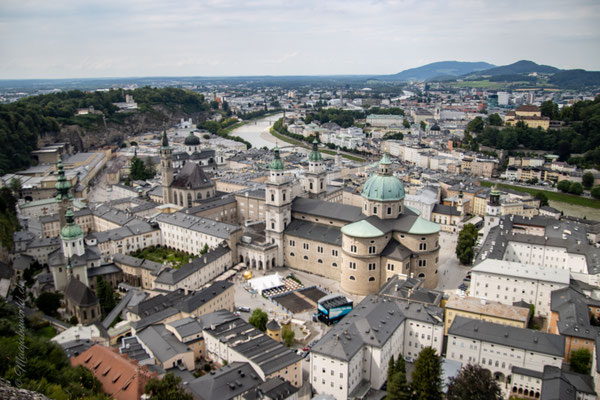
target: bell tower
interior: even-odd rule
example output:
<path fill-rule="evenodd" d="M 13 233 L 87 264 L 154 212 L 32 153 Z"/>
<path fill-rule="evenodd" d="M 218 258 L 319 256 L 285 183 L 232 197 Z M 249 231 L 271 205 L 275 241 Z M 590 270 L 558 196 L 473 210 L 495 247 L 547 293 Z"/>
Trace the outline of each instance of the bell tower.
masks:
<path fill-rule="evenodd" d="M 284 232 L 287 226 L 291 221 L 292 183 L 290 178 L 284 175 L 284 165 L 280 157 L 279 150 L 276 146 L 274 152 L 274 158 L 270 164 L 270 175 L 266 183 L 265 199 L 266 215 L 266 237 L 268 241 L 278 245 L 277 257 L 275 266 L 283 266 L 284 262 Z"/>
<path fill-rule="evenodd" d="M 309 163 L 309 167 L 308 171 L 305 175 L 305 191 L 308 192 L 310 198 L 317 199 L 324 199 L 326 192 L 326 172 L 322 156 L 318 148 L 318 140 L 314 138 L 312 150 L 308 157 Z"/>
<path fill-rule="evenodd" d="M 174 172 L 172 156 L 172 149 L 169 144 L 166 132 L 164 130 L 162 140 L 162 145 L 160 150 L 161 160 L 161 180 L 163 200 L 163 204 L 168 204 L 172 201 L 169 190 L 174 178 Z"/>

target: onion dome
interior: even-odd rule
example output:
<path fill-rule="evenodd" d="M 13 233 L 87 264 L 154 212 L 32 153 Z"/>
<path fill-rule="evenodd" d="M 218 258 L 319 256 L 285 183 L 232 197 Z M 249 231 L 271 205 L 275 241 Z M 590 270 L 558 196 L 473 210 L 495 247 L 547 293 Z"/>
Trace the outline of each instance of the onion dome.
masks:
<path fill-rule="evenodd" d="M 318 149 L 318 142 L 316 138 L 313 141 L 313 145 L 311 153 L 309 155 L 309 161 L 313 162 L 317 162 L 322 161 L 322 156 Z"/>
<path fill-rule="evenodd" d="M 190 134 L 185 138 L 184 143 L 187 146 L 196 146 L 200 144 L 200 139 L 196 136 L 190 130 Z"/>
<path fill-rule="evenodd" d="M 270 170 L 273 171 L 283 171 L 284 169 L 284 165 L 280 157 L 279 151 L 278 147 L 274 147 L 274 159 L 271 161 L 270 166 Z"/>
<path fill-rule="evenodd" d="M 62 228 L 61 233 L 61 237 L 67 240 L 71 239 L 75 239 L 83 236 L 82 230 L 80 226 L 74 222 L 74 214 L 70 206 L 65 213 L 66 221 L 66 225 Z"/>

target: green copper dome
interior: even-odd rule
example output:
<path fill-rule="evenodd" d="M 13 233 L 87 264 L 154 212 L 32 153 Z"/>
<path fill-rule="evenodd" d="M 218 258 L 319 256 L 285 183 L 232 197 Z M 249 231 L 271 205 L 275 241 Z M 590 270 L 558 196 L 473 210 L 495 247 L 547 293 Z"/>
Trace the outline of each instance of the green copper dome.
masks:
<path fill-rule="evenodd" d="M 362 196 L 370 200 L 379 201 L 391 201 L 404 199 L 405 195 L 404 187 L 401 181 L 397 178 L 393 176 L 379 175 L 373 175 L 368 179 L 363 188 Z"/>
<path fill-rule="evenodd" d="M 322 161 L 322 156 L 318 149 L 318 142 L 316 138 L 315 138 L 313 142 L 313 145 L 311 153 L 309 155 L 309 161 L 313 162 L 317 162 Z"/>
<path fill-rule="evenodd" d="M 273 171 L 283 171 L 284 169 L 284 165 L 280 157 L 279 151 L 278 147 L 274 147 L 274 159 L 271 161 L 270 166 L 270 170 Z"/>
<path fill-rule="evenodd" d="M 190 130 L 190 134 L 185 138 L 184 143 L 184 144 L 188 146 L 192 146 L 199 145 L 200 143 L 200 139 L 196 136 Z"/>
<path fill-rule="evenodd" d="M 396 201 L 404 199 L 405 195 L 405 192 L 403 184 L 398 178 L 392 175 L 390 167 L 392 163 L 387 154 L 384 154 L 381 161 L 379 163 L 379 173 L 371 176 L 365 183 L 363 187 L 362 194 L 363 197 L 369 200 L 380 201 Z"/>
<path fill-rule="evenodd" d="M 70 207 L 68 208 L 65 214 L 66 220 L 66 225 L 62 228 L 61 233 L 61 237 L 64 239 L 75 239 L 83 236 L 82 230 L 80 226 L 74 222 L 74 214 Z"/>

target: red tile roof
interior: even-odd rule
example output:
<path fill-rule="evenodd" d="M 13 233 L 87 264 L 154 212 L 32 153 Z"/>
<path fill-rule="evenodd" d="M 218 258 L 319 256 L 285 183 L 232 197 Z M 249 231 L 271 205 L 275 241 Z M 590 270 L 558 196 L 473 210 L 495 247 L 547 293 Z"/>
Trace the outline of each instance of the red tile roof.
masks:
<path fill-rule="evenodd" d="M 136 360 L 129 359 L 128 357 L 121 354 L 115 349 L 96 344 L 78 356 L 71 358 L 71 365 L 76 366 L 81 365 L 89 369 L 98 380 L 102 383 L 102 387 L 104 392 L 117 400 L 139 400 L 144 391 L 145 386 L 150 379 L 157 376 L 157 374 L 148 370 L 145 366 L 140 366 Z"/>

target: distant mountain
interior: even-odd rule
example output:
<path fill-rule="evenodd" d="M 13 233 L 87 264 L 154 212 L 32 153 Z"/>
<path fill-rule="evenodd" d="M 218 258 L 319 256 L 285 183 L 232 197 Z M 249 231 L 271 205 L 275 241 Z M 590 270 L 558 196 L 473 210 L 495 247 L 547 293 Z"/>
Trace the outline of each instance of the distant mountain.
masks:
<path fill-rule="evenodd" d="M 521 60 L 509 65 L 501 66 L 483 70 L 476 71 L 475 73 L 467 73 L 464 75 L 470 75 L 468 74 L 483 76 L 498 76 L 503 75 L 526 74 L 534 73 L 543 74 L 552 74 L 560 71 L 559 69 L 551 66 L 544 65 L 540 65 L 534 62 L 527 60 Z"/>
<path fill-rule="evenodd" d="M 411 80 L 416 81 L 423 81 L 442 77 L 446 79 L 449 77 L 456 77 L 478 71 L 489 69 L 495 67 L 494 65 L 484 62 L 470 62 L 448 61 L 442 61 L 429 64 L 419 67 L 405 70 L 397 74 L 386 76 L 387 79 L 403 81 L 407 81 Z"/>

